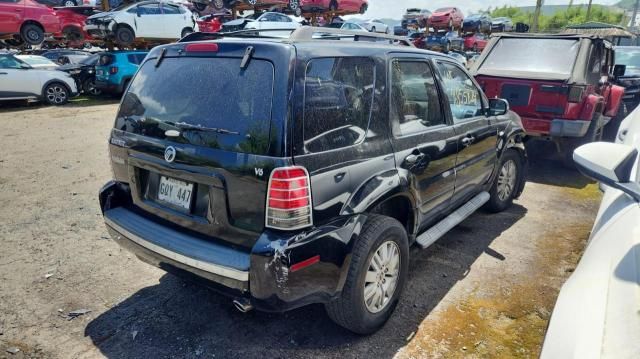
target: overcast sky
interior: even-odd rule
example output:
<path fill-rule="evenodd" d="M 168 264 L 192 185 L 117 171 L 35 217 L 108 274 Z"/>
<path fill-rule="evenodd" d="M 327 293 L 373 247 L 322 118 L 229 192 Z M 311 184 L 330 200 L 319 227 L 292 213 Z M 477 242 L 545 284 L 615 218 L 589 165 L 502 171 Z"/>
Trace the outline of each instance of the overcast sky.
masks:
<path fill-rule="evenodd" d="M 465 15 L 475 12 L 481 9 L 485 9 L 490 6 L 494 7 L 506 5 L 519 6 L 524 6 L 535 5 L 536 0 L 428 0 L 369 0 L 369 10 L 365 16 L 369 18 L 387 18 L 400 19 L 406 9 L 412 7 L 421 8 L 425 6 L 432 11 L 440 7 L 455 6 L 459 7 Z M 567 5 L 570 0 L 544 0 L 545 5 Z M 617 3 L 620 0 L 595 0 L 594 3 L 605 4 L 609 5 Z M 574 4 L 587 3 L 589 1 L 574 0 Z"/>

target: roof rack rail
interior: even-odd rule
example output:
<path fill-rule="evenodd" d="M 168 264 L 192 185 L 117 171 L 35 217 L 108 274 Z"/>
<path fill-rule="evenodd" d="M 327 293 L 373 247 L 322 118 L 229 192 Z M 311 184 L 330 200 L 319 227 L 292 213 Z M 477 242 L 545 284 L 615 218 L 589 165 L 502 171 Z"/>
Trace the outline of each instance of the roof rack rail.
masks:
<path fill-rule="evenodd" d="M 229 37 L 260 38 L 289 40 L 293 42 L 298 41 L 332 40 L 339 39 L 352 39 L 355 41 L 373 41 L 384 40 L 388 41 L 392 44 L 397 43 L 405 46 L 414 47 L 413 43 L 406 38 L 392 35 L 352 31 L 321 27 L 304 26 L 296 29 L 256 29 L 242 30 L 230 32 L 218 32 L 214 33 L 202 32 L 195 32 L 188 35 L 179 40 L 180 43 L 187 42 L 213 40 Z M 261 34 L 271 32 L 290 32 L 290 37 L 274 36 L 265 36 Z"/>

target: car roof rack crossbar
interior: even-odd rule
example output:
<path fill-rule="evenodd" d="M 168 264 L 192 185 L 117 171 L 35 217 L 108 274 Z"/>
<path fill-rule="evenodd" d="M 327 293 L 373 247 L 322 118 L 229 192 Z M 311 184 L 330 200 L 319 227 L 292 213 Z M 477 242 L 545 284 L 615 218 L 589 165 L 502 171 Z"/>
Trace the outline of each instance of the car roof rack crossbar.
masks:
<path fill-rule="evenodd" d="M 293 31 L 289 39 L 292 41 L 303 41 L 322 40 L 333 39 L 352 38 L 356 41 L 367 41 L 386 40 L 392 43 L 397 43 L 405 46 L 414 47 L 413 43 L 406 38 L 392 35 L 376 33 L 352 31 L 332 28 L 304 26 Z"/>
<path fill-rule="evenodd" d="M 414 47 L 413 43 L 407 39 L 402 37 L 384 34 L 359 32 L 338 29 L 319 27 L 304 26 L 296 29 L 256 29 L 242 30 L 230 32 L 195 32 L 187 35 L 178 41 L 179 43 L 197 41 L 215 40 L 228 37 L 259 38 L 288 40 L 293 42 L 300 41 L 331 40 L 352 39 L 355 41 L 373 41 L 386 40 L 393 44 L 395 43 L 410 47 Z M 290 32 L 290 37 L 274 36 L 265 36 L 264 33 L 273 33 L 276 32 Z"/>

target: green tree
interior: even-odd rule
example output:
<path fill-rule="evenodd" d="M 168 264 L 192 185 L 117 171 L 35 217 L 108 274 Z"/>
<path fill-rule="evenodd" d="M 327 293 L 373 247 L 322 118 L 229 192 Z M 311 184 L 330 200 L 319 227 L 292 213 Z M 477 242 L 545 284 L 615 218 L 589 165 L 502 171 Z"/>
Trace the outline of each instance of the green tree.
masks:
<path fill-rule="evenodd" d="M 557 32 L 569 25 L 574 25 L 583 23 L 587 21 L 587 8 L 582 6 L 572 6 L 551 15 L 540 14 L 538 26 L 540 32 Z M 533 14 L 522 11 L 520 8 L 507 6 L 487 10 L 492 17 L 510 17 L 514 23 L 524 23 L 532 26 Z M 612 24 L 619 24 L 623 19 L 624 14 L 619 11 L 615 11 L 607 7 L 596 5 L 592 5 L 590 16 L 590 21 Z"/>

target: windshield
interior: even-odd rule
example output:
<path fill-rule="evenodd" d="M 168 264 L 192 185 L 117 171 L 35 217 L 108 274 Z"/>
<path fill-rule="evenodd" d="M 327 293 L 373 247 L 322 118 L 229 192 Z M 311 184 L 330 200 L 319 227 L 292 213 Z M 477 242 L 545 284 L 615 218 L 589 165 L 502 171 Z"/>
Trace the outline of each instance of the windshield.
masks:
<path fill-rule="evenodd" d="M 274 72 L 273 65 L 268 61 L 253 59 L 245 70 L 241 69 L 241 58 L 165 58 L 157 68 L 156 61 L 147 61 L 138 72 L 123 100 L 116 121 L 115 127 L 121 130 L 157 138 L 164 139 L 167 130 L 178 130 L 182 134 L 178 137 L 171 137 L 173 141 L 231 151 L 256 154 L 268 154 Z"/>
<path fill-rule="evenodd" d="M 482 64 L 479 70 L 481 72 L 496 72 L 507 73 L 511 72 L 524 73 L 547 73 L 555 77 L 560 75 L 569 77 L 572 72 L 579 48 L 579 41 L 575 39 L 550 39 L 502 38 L 495 46 Z"/>
<path fill-rule="evenodd" d="M 85 65 L 96 65 L 98 60 L 100 56 L 99 54 L 95 54 L 88 57 L 79 61 L 80 64 Z"/>
<path fill-rule="evenodd" d="M 640 72 L 640 47 L 638 48 L 616 48 L 615 52 L 616 64 L 625 65 L 628 73 L 631 72 L 636 73 Z"/>
<path fill-rule="evenodd" d="M 441 8 L 436 10 L 434 11 L 439 13 L 442 12 L 449 12 L 453 9 L 451 8 Z"/>

